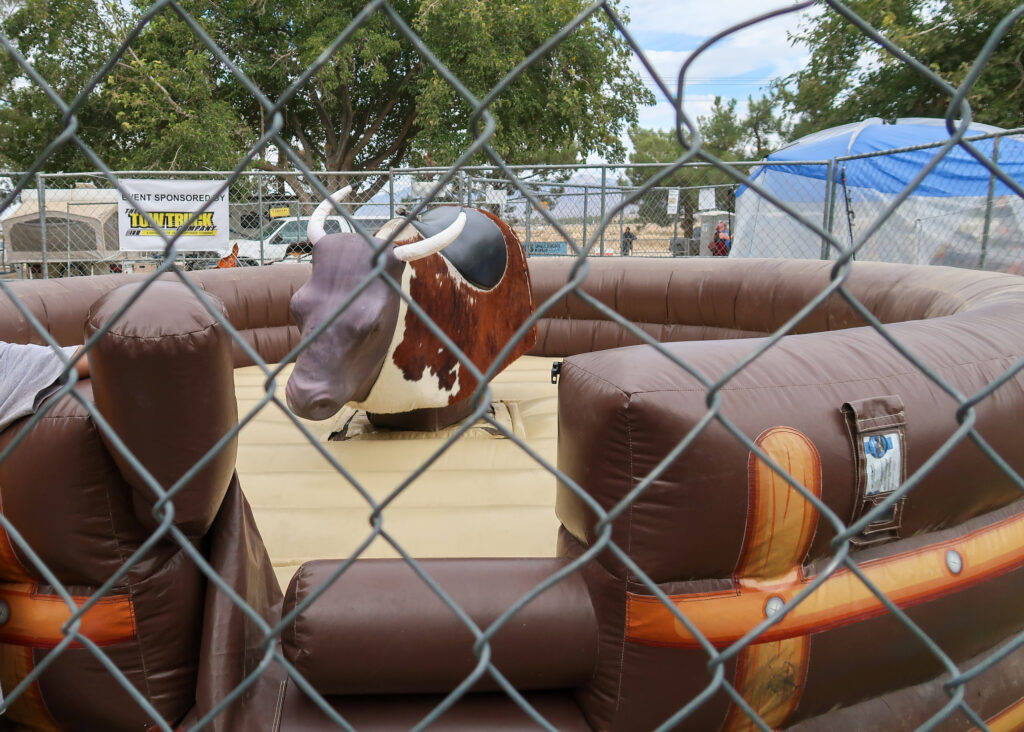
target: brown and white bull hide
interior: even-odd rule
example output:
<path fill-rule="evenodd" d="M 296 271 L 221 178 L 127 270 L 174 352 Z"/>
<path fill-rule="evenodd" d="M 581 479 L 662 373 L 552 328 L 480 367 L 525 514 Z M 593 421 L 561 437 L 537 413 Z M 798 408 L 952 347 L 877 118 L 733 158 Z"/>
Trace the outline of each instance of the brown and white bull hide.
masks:
<path fill-rule="evenodd" d="M 472 395 L 478 381 L 391 288 L 377 277 L 298 357 L 287 387 L 288 404 L 296 414 L 311 419 L 327 419 L 347 403 L 371 413 L 390 414 L 450 406 Z M 419 258 L 409 256 L 424 238 L 402 219 L 393 220 L 376 233 L 377 242 L 394 234 L 395 243 L 386 249 L 386 270 L 479 370 L 485 371 L 534 310 L 525 254 L 517 236 L 505 222 L 484 211 L 502 231 L 508 258 L 504 275 L 492 289 L 481 289 L 468 282 L 438 251 Z M 314 244 L 312 278 L 293 296 L 292 311 L 304 339 L 355 290 L 370 271 L 371 250 L 366 241 L 354 234 L 329 235 Z M 537 336 L 535 326 L 520 340 L 501 368 L 533 347 Z"/>
<path fill-rule="evenodd" d="M 402 286 L 428 315 L 463 351 L 470 361 L 482 371 L 486 371 L 520 326 L 532 315 L 534 308 L 527 264 L 522 245 L 513 231 L 504 221 L 483 210 L 499 226 L 504 237 L 507 255 L 507 269 L 501 281 L 492 290 L 482 290 L 467 282 L 443 256 L 436 255 L 408 263 Z M 395 351 L 388 356 L 406 384 L 417 384 L 416 390 L 431 401 L 430 406 L 447 406 L 469 397 L 479 384 L 474 377 L 415 314 L 402 303 L 400 310 Z M 524 337 L 510 355 L 503 368 L 530 349 L 536 343 L 537 333 L 535 326 Z M 408 411 L 405 407 L 391 411 Z"/>

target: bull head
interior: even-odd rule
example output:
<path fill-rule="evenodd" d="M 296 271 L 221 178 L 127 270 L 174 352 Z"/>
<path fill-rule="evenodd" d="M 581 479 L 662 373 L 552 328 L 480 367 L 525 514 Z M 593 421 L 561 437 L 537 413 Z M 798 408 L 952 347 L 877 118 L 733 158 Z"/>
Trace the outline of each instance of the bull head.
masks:
<path fill-rule="evenodd" d="M 373 250 L 384 242 L 380 235 L 394 239 L 406 238 L 400 230 L 406 222 L 402 219 L 392 220 L 369 241 L 357 233 L 324 234 L 324 222 L 335 201 L 340 202 L 350 194 L 351 188 L 345 187 L 320 204 L 308 222 L 307 235 L 314 247 L 311 278 L 291 297 L 291 311 L 303 341 L 322 328 L 297 358 L 286 388 L 287 403 L 294 413 L 307 419 L 322 420 L 333 416 L 347 403 L 363 404 L 369 400 L 389 354 L 401 339 L 399 326 L 400 296 L 381 277 L 373 276 Z M 407 262 L 436 255 L 459 236 L 466 221 L 465 213 L 461 213 L 450 226 L 436 235 L 399 246 L 389 243 L 384 252 L 383 270 L 395 281 L 401 283 Z M 351 302 L 336 318 L 329 320 L 339 305 L 351 296 Z M 402 410 L 374 407 L 368 404 L 366 408 L 381 412 Z"/>

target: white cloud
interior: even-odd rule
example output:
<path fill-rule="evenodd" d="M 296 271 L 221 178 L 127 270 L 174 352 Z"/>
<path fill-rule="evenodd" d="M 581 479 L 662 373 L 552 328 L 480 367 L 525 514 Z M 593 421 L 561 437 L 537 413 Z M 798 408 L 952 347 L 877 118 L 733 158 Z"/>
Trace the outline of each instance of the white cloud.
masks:
<path fill-rule="evenodd" d="M 793 2 L 766 2 L 762 0 L 730 0 L 715 2 L 704 0 L 625 0 L 631 32 L 676 32 L 708 37 L 730 26 L 773 10 L 794 6 Z M 790 13 L 783 18 L 796 19 L 797 13 Z M 787 21 L 795 26 L 795 20 Z"/>
<path fill-rule="evenodd" d="M 715 95 L 741 100 L 737 110 L 744 109 L 747 95 L 759 96 L 768 80 L 791 73 L 806 64 L 807 49 L 792 46 L 787 34 L 795 31 L 805 13 L 792 13 L 751 25 L 723 39 L 704 51 L 687 70 L 684 104 L 685 109 L 692 118 L 708 114 Z M 705 0 L 628 0 L 629 28 L 658 76 L 674 95 L 682 65 L 704 40 L 732 25 L 787 4 L 766 4 L 761 0 L 730 0 L 716 3 Z M 640 110 L 640 123 L 642 127 L 669 128 L 676 122 L 673 107 L 656 86 L 638 57 L 634 57 L 634 67 L 657 96 L 658 106 Z M 679 47 L 668 50 L 653 50 L 655 43 L 662 49 L 669 45 L 674 35 L 679 37 Z M 751 83 L 741 83 L 742 78 L 752 79 Z"/>
<path fill-rule="evenodd" d="M 670 129 L 674 128 L 676 121 L 675 107 L 667 101 L 662 101 L 656 105 L 640 109 L 638 113 L 638 123 L 640 127 L 652 129 Z M 684 104 L 686 112 L 695 124 L 699 116 L 706 116 L 710 113 L 714 100 L 715 95 L 711 94 L 696 95 L 690 94 L 685 96 Z M 745 111 L 740 109 L 741 104 L 737 106 L 738 111 Z"/>

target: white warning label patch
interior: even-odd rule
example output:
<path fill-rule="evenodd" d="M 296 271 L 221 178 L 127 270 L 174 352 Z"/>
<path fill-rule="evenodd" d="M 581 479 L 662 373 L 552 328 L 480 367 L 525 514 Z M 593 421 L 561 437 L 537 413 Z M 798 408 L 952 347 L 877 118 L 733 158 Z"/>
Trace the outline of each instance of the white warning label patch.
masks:
<path fill-rule="evenodd" d="M 890 493 L 896 490 L 900 485 L 902 470 L 902 448 L 899 432 L 893 432 L 861 437 L 865 456 L 866 478 L 865 495 L 869 496 Z"/>

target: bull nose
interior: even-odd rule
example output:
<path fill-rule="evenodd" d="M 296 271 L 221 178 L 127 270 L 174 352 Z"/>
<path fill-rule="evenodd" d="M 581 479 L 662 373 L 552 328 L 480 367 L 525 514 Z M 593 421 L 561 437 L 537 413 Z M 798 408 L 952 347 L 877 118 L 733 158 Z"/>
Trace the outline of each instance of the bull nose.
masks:
<path fill-rule="evenodd" d="M 306 389 L 292 377 L 286 385 L 286 398 L 288 405 L 292 412 L 303 418 L 316 421 L 327 419 L 337 413 L 342 405 L 334 398 L 322 391 Z"/>

